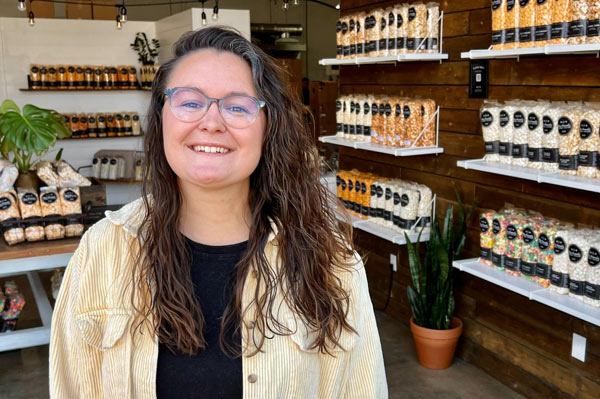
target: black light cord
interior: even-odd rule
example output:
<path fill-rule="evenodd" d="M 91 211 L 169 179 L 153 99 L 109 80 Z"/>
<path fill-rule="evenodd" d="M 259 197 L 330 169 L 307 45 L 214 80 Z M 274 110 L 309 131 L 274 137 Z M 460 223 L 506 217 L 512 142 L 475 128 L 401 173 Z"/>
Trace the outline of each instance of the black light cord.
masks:
<path fill-rule="evenodd" d="M 374 309 L 380 311 L 385 311 L 387 308 L 389 304 L 391 298 L 391 294 L 393 285 L 393 280 L 394 270 L 391 264 L 390 265 L 390 270 L 389 285 L 387 298 L 384 307 L 379 309 L 377 308 Z"/>
<path fill-rule="evenodd" d="M 117 5 L 99 4 L 94 3 L 93 1 L 91 2 L 72 0 L 32 0 L 30 1 L 64 4 L 86 5 L 90 5 L 98 7 L 121 7 L 122 4 Z M 198 0 L 184 0 L 182 1 L 167 2 L 157 3 L 149 3 L 133 4 L 129 4 L 128 7 L 154 6 L 167 5 L 185 4 L 194 3 L 198 3 Z M 322 1 L 318 0 L 306 0 L 306 1 L 315 3 L 331 8 L 336 9 L 336 7 Z M 204 3 L 204 1 L 201 2 Z"/>

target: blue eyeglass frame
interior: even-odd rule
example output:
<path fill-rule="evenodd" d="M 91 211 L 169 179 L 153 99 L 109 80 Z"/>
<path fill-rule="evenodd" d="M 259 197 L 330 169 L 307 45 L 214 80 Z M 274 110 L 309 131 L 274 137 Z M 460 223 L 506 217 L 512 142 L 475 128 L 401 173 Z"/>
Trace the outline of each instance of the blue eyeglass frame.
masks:
<path fill-rule="evenodd" d="M 221 112 L 221 101 L 231 97 L 235 97 L 240 96 L 249 98 L 256 102 L 259 106 L 259 110 L 264 107 L 265 107 L 266 103 L 265 101 L 255 98 L 255 97 L 242 94 L 236 94 L 224 97 L 220 99 L 216 98 L 211 98 L 207 96 L 198 89 L 194 87 L 174 87 L 165 89 L 164 94 L 168 97 L 169 105 L 172 106 L 171 97 L 174 92 L 179 89 L 185 89 L 195 91 L 205 97 L 208 101 L 207 107 L 205 112 L 208 112 L 212 103 L 217 103 L 217 107 L 219 108 L 219 112 Z"/>

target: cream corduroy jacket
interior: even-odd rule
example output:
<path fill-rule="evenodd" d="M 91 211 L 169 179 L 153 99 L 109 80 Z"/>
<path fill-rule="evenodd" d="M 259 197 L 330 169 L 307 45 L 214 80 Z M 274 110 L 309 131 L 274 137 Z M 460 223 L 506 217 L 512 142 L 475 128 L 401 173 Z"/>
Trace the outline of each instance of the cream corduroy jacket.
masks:
<path fill-rule="evenodd" d="M 147 328 L 136 328 L 135 313 L 131 303 L 133 257 L 130 252 L 138 248 L 136 236 L 143 214 L 143 202 L 139 199 L 116 212 L 106 212 L 107 217 L 93 226 L 83 237 L 67 268 L 53 314 L 50 349 L 50 395 L 55 399 L 137 398 L 144 399 L 156 398 L 156 374 L 158 354 L 158 338 Z M 243 356 L 243 398 L 248 399 L 318 399 L 334 398 L 383 399 L 388 397 L 383 357 L 364 267 L 359 257 L 355 256 L 356 260 L 347 272 L 342 272 L 340 277 L 351 296 L 351 303 L 348 315 L 349 323 L 358 331 L 358 335 L 343 330 L 340 342 L 345 350 L 335 349 L 333 357 L 310 348 L 315 335 L 287 308 L 278 290 L 278 299 L 283 303 L 276 318 L 294 332 L 290 335 L 276 335 L 264 341 L 262 351 L 252 356 Z M 252 350 L 253 312 L 249 311 L 245 317 L 242 333 L 242 346 Z M 249 273 L 244 289 L 243 305 L 246 309 L 252 298 L 257 283 L 254 273 Z M 269 238 L 264 252 L 272 267 L 276 267 L 277 246 L 274 231 Z"/>

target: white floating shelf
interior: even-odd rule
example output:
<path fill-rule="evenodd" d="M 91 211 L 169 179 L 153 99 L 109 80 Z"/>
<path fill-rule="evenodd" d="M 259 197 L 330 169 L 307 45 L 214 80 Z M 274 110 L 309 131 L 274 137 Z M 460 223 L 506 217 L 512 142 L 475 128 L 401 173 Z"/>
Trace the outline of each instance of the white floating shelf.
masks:
<path fill-rule="evenodd" d="M 482 263 L 476 258 L 457 261 L 452 262 L 454 267 L 485 280 L 531 299 L 532 293 L 543 288 L 537 284 L 526 279 L 511 275 L 495 268 L 493 266 Z"/>
<path fill-rule="evenodd" d="M 336 136 L 320 136 L 319 141 L 326 143 L 333 144 L 358 149 L 393 155 L 398 157 L 407 156 L 413 156 L 435 154 L 443 153 L 443 148 L 439 147 L 422 147 L 402 148 L 380 145 L 369 142 L 363 142 L 347 140 Z"/>
<path fill-rule="evenodd" d="M 358 57 L 350 59 L 345 59 L 327 58 L 319 60 L 319 65 L 353 65 L 376 64 L 387 64 L 401 62 L 428 61 L 440 61 L 448 59 L 448 53 L 404 53 L 399 55 L 376 57 Z"/>
<path fill-rule="evenodd" d="M 457 166 L 468 169 L 491 173 L 524 179 L 534 181 L 540 183 L 544 183 L 573 188 L 593 192 L 600 193 L 600 180 L 596 179 L 582 177 L 578 176 L 564 175 L 557 172 L 550 172 L 536 169 L 492 162 L 488 162 L 482 159 L 477 159 L 473 160 L 463 160 L 457 162 Z"/>
<path fill-rule="evenodd" d="M 347 212 L 353 227 L 356 229 L 361 230 L 398 245 L 405 245 L 406 241 L 403 233 L 399 233 L 397 230 L 381 226 L 371 221 L 360 218 Z M 406 231 L 411 242 L 416 243 L 419 235 L 419 227 L 412 231 Z M 426 227 L 420 237 L 420 242 L 424 242 L 429 241 L 430 233 L 430 228 Z M 337 214 L 339 221 L 345 221 L 342 213 L 346 210 L 338 210 Z"/>
<path fill-rule="evenodd" d="M 587 54 L 600 54 L 600 44 L 594 43 L 596 44 L 558 44 L 548 45 L 541 47 L 526 48 L 499 50 L 484 49 L 472 50 L 461 53 L 461 58 L 472 59 L 485 59 L 520 58 L 520 56 L 543 55 Z"/>
<path fill-rule="evenodd" d="M 510 275 L 493 267 L 480 262 L 478 258 L 454 261 L 453 266 L 460 270 L 476 276 L 497 285 L 524 296 L 531 300 L 538 302 L 588 322 L 600 327 L 600 308 L 595 308 L 584 303 L 567 295 L 559 295 L 535 283 L 517 276 Z"/>

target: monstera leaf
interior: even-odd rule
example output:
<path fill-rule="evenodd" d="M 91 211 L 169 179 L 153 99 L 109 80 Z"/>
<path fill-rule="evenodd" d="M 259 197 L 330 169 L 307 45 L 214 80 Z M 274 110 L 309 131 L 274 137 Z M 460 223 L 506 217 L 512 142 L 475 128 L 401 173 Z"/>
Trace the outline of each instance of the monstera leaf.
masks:
<path fill-rule="evenodd" d="M 5 157 L 11 152 L 14 157 L 13 161 L 21 172 L 27 172 L 31 165 L 31 159 L 33 154 L 40 156 L 55 144 L 57 138 L 68 138 L 72 133 L 64 123 L 63 119 L 56 111 L 40 108 L 30 104 L 24 106 L 22 112 L 12 100 L 5 100 L 0 107 L 0 151 Z"/>

